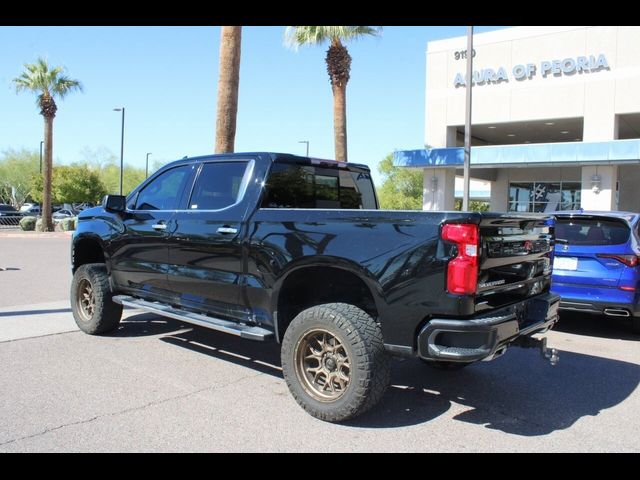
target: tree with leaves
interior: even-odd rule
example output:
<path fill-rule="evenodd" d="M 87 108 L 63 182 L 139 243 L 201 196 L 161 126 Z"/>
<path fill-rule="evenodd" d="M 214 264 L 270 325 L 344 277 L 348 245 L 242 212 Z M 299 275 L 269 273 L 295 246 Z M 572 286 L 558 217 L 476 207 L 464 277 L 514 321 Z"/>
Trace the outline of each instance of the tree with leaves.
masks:
<path fill-rule="evenodd" d="M 241 44 L 241 26 L 222 26 L 219 60 L 219 73 L 216 124 L 215 153 L 234 153 L 238 102 Z"/>
<path fill-rule="evenodd" d="M 101 179 L 100 173 L 91 169 L 85 164 L 83 165 L 57 166 L 53 168 L 52 179 L 52 201 L 59 204 L 70 203 L 81 203 L 85 202 L 98 203 L 107 192 L 107 188 Z M 41 186 L 42 181 L 42 177 L 38 176 L 34 178 L 34 184 L 36 187 Z M 41 189 L 35 188 L 34 198 L 37 202 L 41 200 L 39 194 Z"/>
<path fill-rule="evenodd" d="M 322 44 L 326 42 L 330 43 L 326 58 L 327 70 L 332 88 L 334 104 L 333 112 L 334 120 L 335 160 L 347 161 L 346 86 L 350 78 L 351 58 L 344 43 L 351 40 L 367 36 L 376 36 L 381 33 L 382 27 L 360 26 L 288 26 L 285 31 L 285 44 L 295 48 L 304 45 L 311 45 Z"/>
<path fill-rule="evenodd" d="M 51 215 L 52 186 L 53 130 L 53 122 L 57 109 L 55 98 L 63 99 L 69 93 L 75 90 L 82 90 L 82 85 L 78 80 L 74 80 L 63 74 L 64 68 L 59 66 L 51 67 L 45 59 L 39 57 L 35 64 L 24 64 L 25 70 L 19 77 L 12 79 L 18 93 L 27 90 L 37 94 L 37 104 L 40 109 L 40 113 L 44 118 L 44 154 L 43 177 L 43 200 L 42 204 L 43 220 L 43 231 L 53 231 L 54 227 Z"/>
<path fill-rule="evenodd" d="M 38 151 L 30 151 L 25 149 L 19 150 L 14 150 L 10 149 L 0 154 L 0 203 L 9 203 L 18 209 L 30 196 L 32 186 L 31 177 L 38 174 L 39 166 Z"/>
<path fill-rule="evenodd" d="M 378 190 L 378 197 L 382 209 L 401 210 L 421 210 L 423 199 L 423 176 L 421 170 L 393 166 L 393 155 L 389 154 L 378 164 L 378 171 L 383 175 L 384 179 L 382 185 Z"/>

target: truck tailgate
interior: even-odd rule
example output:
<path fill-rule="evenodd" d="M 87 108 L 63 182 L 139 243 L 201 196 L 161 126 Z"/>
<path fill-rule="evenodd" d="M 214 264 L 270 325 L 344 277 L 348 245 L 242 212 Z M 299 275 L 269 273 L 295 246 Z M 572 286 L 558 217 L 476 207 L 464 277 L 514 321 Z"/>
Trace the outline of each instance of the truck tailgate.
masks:
<path fill-rule="evenodd" d="M 476 312 L 495 308 L 531 297 L 549 289 L 552 267 L 553 232 L 552 227 L 547 221 L 548 217 L 540 215 L 484 214 L 480 224 L 480 262 L 478 276 L 478 286 L 475 298 L 475 308 Z"/>

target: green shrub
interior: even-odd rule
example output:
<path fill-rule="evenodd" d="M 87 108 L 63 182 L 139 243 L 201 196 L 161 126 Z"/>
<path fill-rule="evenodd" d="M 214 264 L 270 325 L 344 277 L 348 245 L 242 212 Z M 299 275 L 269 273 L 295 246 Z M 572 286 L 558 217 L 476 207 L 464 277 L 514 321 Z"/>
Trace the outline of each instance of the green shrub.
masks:
<path fill-rule="evenodd" d="M 37 218 L 32 216 L 28 216 L 23 218 L 22 218 L 19 223 L 22 230 L 25 231 L 33 231 L 35 230 Z"/>
<path fill-rule="evenodd" d="M 43 232 L 43 222 L 42 218 L 38 218 L 35 224 L 35 231 L 39 232 Z"/>
<path fill-rule="evenodd" d="M 65 218 L 61 220 L 60 225 L 62 231 L 70 231 L 75 230 L 77 218 L 75 217 L 71 217 L 69 218 Z"/>

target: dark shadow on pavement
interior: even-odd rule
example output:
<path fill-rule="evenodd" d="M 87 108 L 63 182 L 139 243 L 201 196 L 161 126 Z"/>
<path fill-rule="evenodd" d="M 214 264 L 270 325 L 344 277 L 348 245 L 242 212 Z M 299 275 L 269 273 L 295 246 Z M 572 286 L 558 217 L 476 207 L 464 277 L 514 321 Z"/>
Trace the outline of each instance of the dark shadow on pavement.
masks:
<path fill-rule="evenodd" d="M 71 308 L 60 308 L 58 309 L 29 310 L 14 311 L 4 312 L 0 312 L 0 317 L 20 316 L 45 314 L 58 313 L 71 312 Z"/>
<path fill-rule="evenodd" d="M 559 364 L 555 367 L 544 361 L 536 351 L 512 348 L 503 357 L 491 362 L 480 362 L 458 371 L 441 371 L 432 369 L 418 360 L 410 359 L 395 362 L 392 371 L 392 386 L 376 409 L 349 423 L 353 426 L 380 428 L 400 427 L 429 421 L 447 410 L 453 402 L 468 408 L 456 416 L 455 420 L 481 425 L 487 428 L 523 436 L 538 436 L 568 428 L 582 417 L 595 415 L 622 402 L 632 394 L 640 382 L 640 365 L 594 356 L 561 351 Z"/>
<path fill-rule="evenodd" d="M 242 366 L 251 368 L 257 371 L 282 378 L 280 359 L 280 346 L 274 342 L 260 342 L 245 340 L 235 336 L 211 330 L 149 313 L 145 313 L 131 316 L 123 320 L 121 326 L 112 336 L 123 337 L 133 337 L 161 335 L 161 341 Z"/>
<path fill-rule="evenodd" d="M 391 385 L 380 403 L 370 411 L 346 423 L 351 427 L 372 428 L 396 428 L 429 422 L 448 411 L 454 402 L 466 409 L 453 419 L 521 436 L 539 436 L 568 428 L 582 417 L 593 416 L 624 401 L 640 385 L 640 365 L 596 356 L 560 351 L 560 363 L 554 367 L 544 360 L 535 349 L 510 348 L 504 356 L 491 362 L 480 362 L 458 371 L 442 371 L 434 369 L 415 359 L 393 358 Z M 114 336 L 129 336 L 160 335 L 161 341 L 267 374 L 281 379 L 280 346 L 274 342 L 255 342 L 150 314 L 141 314 L 126 318 Z"/>
<path fill-rule="evenodd" d="M 607 317 L 609 316 L 573 312 L 562 312 L 559 321 L 554 327 L 554 331 L 558 331 L 580 335 L 611 339 L 623 340 L 640 341 L 640 334 L 632 332 L 631 321 L 629 318 L 619 317 Z"/>
<path fill-rule="evenodd" d="M 150 313 L 134 314 L 123 319 L 118 329 L 106 335 L 116 337 L 138 337 L 164 335 L 179 331 L 188 328 L 192 328 L 191 325 L 172 319 L 160 316 Z"/>

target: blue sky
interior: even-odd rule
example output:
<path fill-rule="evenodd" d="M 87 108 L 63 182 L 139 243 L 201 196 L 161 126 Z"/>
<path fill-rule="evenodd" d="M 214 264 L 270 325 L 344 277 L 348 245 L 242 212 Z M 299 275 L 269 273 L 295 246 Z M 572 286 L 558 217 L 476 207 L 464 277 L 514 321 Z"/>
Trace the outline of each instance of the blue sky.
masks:
<path fill-rule="evenodd" d="M 83 82 L 84 92 L 72 94 L 60 102 L 54 126 L 54 163 L 64 164 L 83 160 L 85 150 L 108 150 L 119 158 L 121 114 L 112 109 L 126 107 L 124 162 L 144 168 L 146 153 L 151 152 L 150 161 L 166 162 L 180 158 L 212 153 L 214 144 L 220 27 L 106 27 L 0 27 L 0 150 L 28 148 L 37 151 L 43 132 L 43 121 L 35 104 L 35 95 L 27 93 L 16 94 L 11 81 L 21 73 L 24 65 L 43 55 L 51 64 L 66 66 L 68 75 Z M 304 154 L 306 146 L 300 140 L 310 141 L 310 155 L 321 158 L 334 158 L 331 90 L 324 60 L 327 46 L 305 47 L 295 52 L 283 46 L 283 27 L 244 27 L 243 32 L 236 151 L 272 151 Z M 354 63 L 347 91 L 349 161 L 368 164 L 374 172 L 376 182 L 380 181 L 376 166 L 381 159 L 395 149 L 423 148 L 426 45 L 428 41 L 467 34 L 464 26 L 389 27 L 385 27 L 380 38 L 367 38 L 347 44 Z M 500 27 L 475 27 L 476 34 Z"/>

